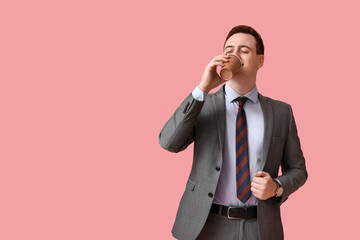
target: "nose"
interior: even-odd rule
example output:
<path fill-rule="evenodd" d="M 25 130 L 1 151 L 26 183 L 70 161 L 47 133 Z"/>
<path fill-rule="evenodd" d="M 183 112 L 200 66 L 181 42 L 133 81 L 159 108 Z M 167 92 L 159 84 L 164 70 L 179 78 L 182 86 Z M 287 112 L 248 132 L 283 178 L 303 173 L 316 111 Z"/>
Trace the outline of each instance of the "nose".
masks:
<path fill-rule="evenodd" d="M 242 49 L 238 46 L 236 46 L 233 51 L 233 53 L 237 55 L 238 56 L 240 56 L 240 49 Z"/>
<path fill-rule="evenodd" d="M 230 53 L 228 53 L 228 55 L 232 55 L 236 57 L 237 57 L 240 62 L 240 66 L 243 66 L 244 65 L 243 61 L 239 55 L 232 52 Z"/>

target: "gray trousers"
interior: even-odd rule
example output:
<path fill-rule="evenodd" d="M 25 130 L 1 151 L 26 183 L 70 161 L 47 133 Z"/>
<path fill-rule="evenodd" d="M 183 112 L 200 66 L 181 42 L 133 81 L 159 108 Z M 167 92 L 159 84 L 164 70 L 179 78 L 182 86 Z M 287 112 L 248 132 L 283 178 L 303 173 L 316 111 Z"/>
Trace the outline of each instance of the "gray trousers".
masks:
<path fill-rule="evenodd" d="M 204 227 L 203 228 L 198 237 L 197 240 L 259 240 L 259 235 L 258 228 L 257 219 L 229 219 L 225 216 L 220 216 L 214 213 L 210 213 Z"/>

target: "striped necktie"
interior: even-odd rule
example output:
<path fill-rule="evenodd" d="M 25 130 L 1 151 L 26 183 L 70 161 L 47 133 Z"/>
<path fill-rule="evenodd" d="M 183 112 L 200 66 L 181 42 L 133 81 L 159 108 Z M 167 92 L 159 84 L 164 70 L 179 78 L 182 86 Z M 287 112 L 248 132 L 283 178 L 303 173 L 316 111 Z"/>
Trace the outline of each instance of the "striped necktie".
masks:
<path fill-rule="evenodd" d="M 246 97 L 240 97 L 236 99 L 239 103 L 239 107 L 237 116 L 236 127 L 236 177 L 237 197 L 241 202 L 245 203 L 249 199 L 251 195 L 250 186 L 250 175 L 249 166 L 248 147 L 246 115 L 243 107 L 247 99 Z"/>

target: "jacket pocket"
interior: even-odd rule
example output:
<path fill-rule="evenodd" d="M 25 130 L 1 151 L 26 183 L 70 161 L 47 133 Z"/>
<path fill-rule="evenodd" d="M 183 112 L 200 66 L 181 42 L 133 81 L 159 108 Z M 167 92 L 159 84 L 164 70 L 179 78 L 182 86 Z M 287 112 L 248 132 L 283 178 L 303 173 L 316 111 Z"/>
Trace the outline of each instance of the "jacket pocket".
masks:
<path fill-rule="evenodd" d="M 186 184 L 186 189 L 191 190 L 189 191 L 194 191 L 196 185 L 197 184 L 189 179 Z"/>

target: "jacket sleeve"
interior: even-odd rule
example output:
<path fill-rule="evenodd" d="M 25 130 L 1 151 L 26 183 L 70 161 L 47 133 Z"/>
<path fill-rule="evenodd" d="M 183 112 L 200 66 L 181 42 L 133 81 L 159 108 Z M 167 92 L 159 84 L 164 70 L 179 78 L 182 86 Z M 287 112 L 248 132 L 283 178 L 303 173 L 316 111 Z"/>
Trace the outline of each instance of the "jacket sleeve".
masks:
<path fill-rule="evenodd" d="M 159 135 L 159 142 L 162 147 L 167 150 L 171 152 L 178 152 L 186 149 L 188 145 L 192 143 L 194 139 L 194 127 L 195 123 L 205 101 L 198 101 L 190 94 L 181 104 L 176 110 L 172 116 L 167 122 L 161 131 Z"/>
<path fill-rule="evenodd" d="M 295 192 L 299 188 L 306 182 L 308 175 L 305 164 L 305 160 L 301 148 L 300 141 L 297 130 L 292 110 L 290 106 L 289 107 L 290 120 L 289 127 L 289 131 L 286 140 L 283 153 L 283 159 L 281 165 L 282 171 L 282 175 L 277 178 L 281 183 L 284 190 L 283 194 L 280 200 L 280 204 L 286 200 L 291 193 Z"/>

